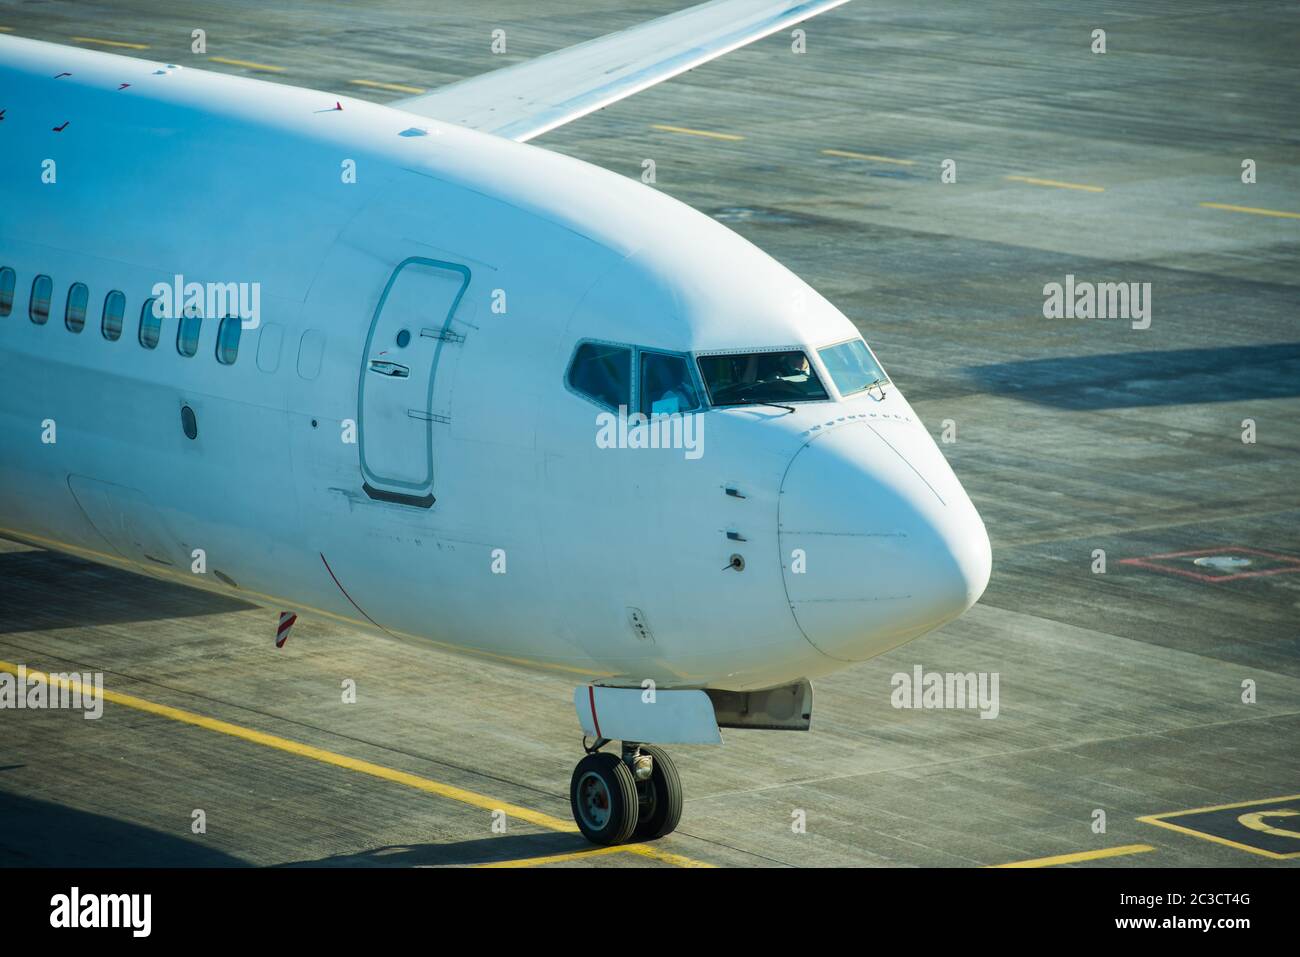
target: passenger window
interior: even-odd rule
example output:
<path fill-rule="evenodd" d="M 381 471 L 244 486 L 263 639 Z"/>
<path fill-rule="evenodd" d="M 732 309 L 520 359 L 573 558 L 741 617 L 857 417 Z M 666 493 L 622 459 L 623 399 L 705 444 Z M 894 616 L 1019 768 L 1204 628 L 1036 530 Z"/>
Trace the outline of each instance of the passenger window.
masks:
<path fill-rule="evenodd" d="M 14 297 L 16 278 L 16 273 L 11 267 L 0 268 L 0 317 L 6 317 L 11 314 Z"/>
<path fill-rule="evenodd" d="M 242 326 L 240 317 L 226 317 L 221 320 L 218 331 L 216 353 L 219 362 L 228 365 L 233 365 L 236 361 L 238 355 Z"/>
<path fill-rule="evenodd" d="M 125 295 L 120 291 L 114 290 L 107 295 L 104 302 L 102 318 L 102 333 L 105 339 L 116 342 L 122 334 L 125 305 Z"/>
<path fill-rule="evenodd" d="M 686 360 L 680 356 L 649 352 L 642 352 L 640 370 L 640 411 L 645 414 L 671 414 L 691 411 L 699 407 L 698 395 L 690 376 Z"/>
<path fill-rule="evenodd" d="M 65 312 L 65 325 L 70 332 L 79 333 L 84 329 L 88 300 L 88 288 L 84 283 L 76 282 L 69 288 Z"/>
<path fill-rule="evenodd" d="M 183 314 L 178 325 L 177 336 L 177 350 L 182 356 L 193 357 L 197 352 L 200 336 L 202 319 L 197 310 L 191 309 Z"/>
<path fill-rule="evenodd" d="M 573 390 L 612 408 L 630 405 L 631 348 L 598 343 L 585 343 L 576 350 L 569 372 L 568 383 Z"/>
<path fill-rule="evenodd" d="M 51 277 L 44 275 L 38 275 L 33 282 L 29 307 L 29 315 L 32 322 L 36 324 L 45 324 L 49 317 L 53 285 Z"/>
<path fill-rule="evenodd" d="M 155 349 L 159 342 L 161 334 L 162 318 L 157 312 L 156 307 L 158 300 L 154 298 L 148 298 L 141 307 L 139 330 L 139 342 L 145 349 Z"/>

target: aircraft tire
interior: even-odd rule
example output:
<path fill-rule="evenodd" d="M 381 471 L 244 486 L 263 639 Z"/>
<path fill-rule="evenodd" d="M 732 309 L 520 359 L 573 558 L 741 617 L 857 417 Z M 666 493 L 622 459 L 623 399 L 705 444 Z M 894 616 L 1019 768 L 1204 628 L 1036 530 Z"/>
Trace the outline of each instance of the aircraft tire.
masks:
<path fill-rule="evenodd" d="M 634 834 L 635 840 L 651 840 L 670 834 L 678 825 L 683 807 L 683 792 L 680 777 L 673 761 L 663 749 L 653 746 L 641 745 L 641 753 L 651 756 L 653 769 L 650 779 L 638 785 L 640 802 L 637 825 Z"/>
<path fill-rule="evenodd" d="M 573 772 L 570 791 L 571 807 L 575 822 L 584 836 L 593 843 L 607 846 L 627 843 L 638 825 L 639 801 L 635 779 L 626 764 L 615 754 L 596 752 L 583 757 Z"/>

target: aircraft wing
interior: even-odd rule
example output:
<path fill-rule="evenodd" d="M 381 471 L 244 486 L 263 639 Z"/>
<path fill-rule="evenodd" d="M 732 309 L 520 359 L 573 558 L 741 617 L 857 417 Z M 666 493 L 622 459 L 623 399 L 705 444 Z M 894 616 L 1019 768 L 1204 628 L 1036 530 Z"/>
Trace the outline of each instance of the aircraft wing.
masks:
<path fill-rule="evenodd" d="M 849 0 L 712 0 L 657 19 L 413 97 L 388 104 L 411 113 L 488 132 L 521 142 L 526 141 L 738 48 L 835 7 Z"/>

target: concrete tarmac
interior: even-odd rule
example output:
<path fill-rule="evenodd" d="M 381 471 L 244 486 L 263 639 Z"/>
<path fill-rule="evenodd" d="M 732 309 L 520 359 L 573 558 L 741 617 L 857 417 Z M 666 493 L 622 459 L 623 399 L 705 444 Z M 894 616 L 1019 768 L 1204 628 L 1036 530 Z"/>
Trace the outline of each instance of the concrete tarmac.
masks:
<path fill-rule="evenodd" d="M 1228 7 L 1209 0 L 1093 5 L 1064 2 L 975 4 L 857 1 L 805 24 L 806 53 L 778 34 L 537 139 L 542 145 L 638 178 L 653 158 L 657 187 L 720 219 L 799 273 L 852 317 L 936 437 L 984 518 L 994 547 L 994 576 L 980 605 L 939 632 L 817 682 L 813 733 L 727 732 L 723 748 L 674 748 L 688 798 L 679 832 L 650 846 L 595 853 L 572 829 L 566 792 L 580 744 L 568 682 L 377 639 L 328 621 L 300 621 L 284 651 L 273 648 L 275 613 L 58 554 L 0 540 L 0 662 L 55 672 L 100 671 L 112 696 L 95 722 L 74 711 L 0 711 L 0 865 L 986 866 L 1019 862 L 1065 866 L 1297 866 L 1300 832 L 1271 811 L 1300 810 L 1300 142 L 1296 130 L 1300 9 L 1283 2 Z M 673 1 L 433 4 L 405 0 L 280 5 L 119 0 L 107 6 L 63 0 L 40 4 L 0 3 L 0 30 L 387 102 L 680 9 Z M 923 670 L 999 674 L 999 713 L 893 708 L 891 678 Z M 1043 318 L 1045 285 L 1077 281 L 1149 284 L 1150 320 Z M 191 30 L 206 30 L 207 53 L 191 53 Z M 506 30 L 507 53 L 490 52 L 492 30 Z"/>

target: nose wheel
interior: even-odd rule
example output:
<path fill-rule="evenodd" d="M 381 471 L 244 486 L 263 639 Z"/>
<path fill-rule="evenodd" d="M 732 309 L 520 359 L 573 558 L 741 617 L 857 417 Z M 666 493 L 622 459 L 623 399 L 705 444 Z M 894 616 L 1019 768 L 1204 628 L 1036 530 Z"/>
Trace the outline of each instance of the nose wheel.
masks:
<path fill-rule="evenodd" d="M 682 786 L 676 767 L 665 751 L 653 746 L 624 742 L 621 756 L 596 750 L 592 751 L 578 763 L 572 775 L 570 792 L 571 806 L 575 822 L 585 837 L 593 843 L 610 846 L 637 840 L 652 840 L 672 832 L 678 824 L 683 806 Z"/>

